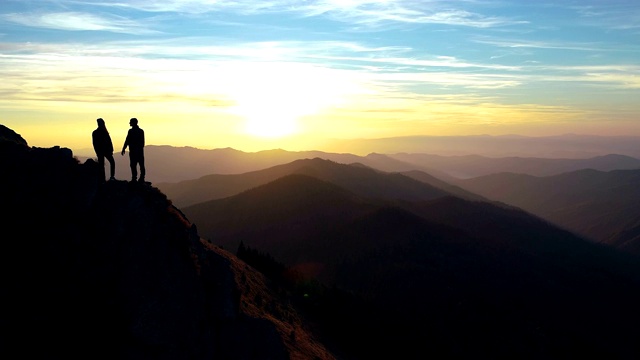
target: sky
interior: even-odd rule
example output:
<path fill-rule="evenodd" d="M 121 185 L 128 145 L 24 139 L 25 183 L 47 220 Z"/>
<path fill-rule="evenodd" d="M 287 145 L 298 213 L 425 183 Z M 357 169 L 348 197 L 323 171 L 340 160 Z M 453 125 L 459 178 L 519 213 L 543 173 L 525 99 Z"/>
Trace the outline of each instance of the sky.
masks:
<path fill-rule="evenodd" d="M 640 135 L 640 4 L 637 0 L 523 1 L 489 0 L 259 0 L 0 0 L 0 123 L 22 135 L 32 147 L 62 146 L 78 151 L 91 148 L 91 133 L 98 117 L 104 118 L 117 151 L 121 148 L 132 116 L 146 132 L 147 144 L 197 147 L 207 149 L 231 147 L 245 152 L 277 148 L 289 150 L 324 150 L 330 139 L 369 139 L 406 136 L 495 135 L 551 136 L 563 134 Z"/>

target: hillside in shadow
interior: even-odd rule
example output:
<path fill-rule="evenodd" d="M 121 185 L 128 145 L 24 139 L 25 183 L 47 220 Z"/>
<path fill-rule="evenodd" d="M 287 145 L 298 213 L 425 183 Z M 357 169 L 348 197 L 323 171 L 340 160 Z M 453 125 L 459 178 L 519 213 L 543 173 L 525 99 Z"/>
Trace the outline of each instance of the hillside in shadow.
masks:
<path fill-rule="evenodd" d="M 342 290 L 361 301 L 370 318 L 351 308 L 338 319 L 323 313 L 325 325 L 344 341 L 358 343 L 329 324 L 341 323 L 345 333 L 367 332 L 370 356 L 419 356 L 503 358 L 560 358 L 591 355 L 599 357 L 633 357 L 639 354 L 634 339 L 638 334 L 634 325 L 640 318 L 636 310 L 640 295 L 640 266 L 637 258 L 590 242 L 519 209 L 491 203 L 465 200 L 451 196 L 419 201 L 371 198 L 309 175 L 293 174 L 230 197 L 201 203 L 182 209 L 197 226 L 204 238 L 231 251 L 244 246 L 269 254 L 307 279 L 315 279 L 328 288 Z"/>
<path fill-rule="evenodd" d="M 88 358 L 127 359 L 330 359 L 336 358 L 312 333 L 302 316 L 265 276 L 230 253 L 202 240 L 195 226 L 157 189 L 150 186 L 122 181 L 100 182 L 104 172 L 93 161 L 79 162 L 67 148 L 31 148 L 21 136 L 2 125 L 0 129 L 0 165 L 3 170 L 0 185 L 3 210 L 2 225 L 1 277 L 3 305 L 0 315 L 0 357 L 5 358 L 70 359 Z"/>

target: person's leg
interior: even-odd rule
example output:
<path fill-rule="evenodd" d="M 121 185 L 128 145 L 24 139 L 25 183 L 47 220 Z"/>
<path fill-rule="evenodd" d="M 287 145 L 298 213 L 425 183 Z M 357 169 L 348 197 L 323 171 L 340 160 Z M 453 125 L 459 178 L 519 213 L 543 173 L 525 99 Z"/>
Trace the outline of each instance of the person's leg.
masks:
<path fill-rule="evenodd" d="M 110 164 L 110 179 L 115 179 L 115 162 L 114 158 L 112 154 L 109 154 L 105 156 L 109 162 Z"/>
<path fill-rule="evenodd" d="M 140 155 L 138 159 L 138 161 L 140 168 L 140 180 L 143 181 L 144 181 L 146 173 L 144 157 L 144 155 Z"/>
<path fill-rule="evenodd" d="M 98 163 L 101 169 L 102 173 L 102 180 L 105 180 L 105 160 L 104 155 L 97 154 Z"/>
<path fill-rule="evenodd" d="M 132 181 L 136 181 L 137 177 L 137 160 L 135 155 L 133 155 L 130 151 L 130 165 L 132 177 Z"/>

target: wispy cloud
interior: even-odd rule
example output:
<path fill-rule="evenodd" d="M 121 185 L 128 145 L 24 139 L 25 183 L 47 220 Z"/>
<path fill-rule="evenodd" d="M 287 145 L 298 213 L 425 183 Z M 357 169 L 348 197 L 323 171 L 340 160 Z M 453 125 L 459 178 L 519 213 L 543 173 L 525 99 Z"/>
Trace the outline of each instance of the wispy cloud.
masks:
<path fill-rule="evenodd" d="M 528 69 L 528 75 L 525 75 L 529 82 L 551 82 L 574 83 L 577 87 L 578 83 L 587 84 L 604 88 L 631 89 L 640 89 L 640 66 L 633 64 L 628 65 L 622 64 L 584 65 L 576 65 L 570 66 L 556 65 L 552 66 L 546 65 L 533 64 Z"/>
<path fill-rule="evenodd" d="M 230 89 L 236 89 L 236 94 L 252 88 L 269 89 L 269 83 L 276 81 L 278 76 L 291 77 L 293 71 L 308 83 L 312 81 L 321 82 L 326 89 L 351 89 L 341 93 L 375 98 L 393 97 L 410 89 L 416 96 L 436 89 L 503 89 L 544 82 L 587 83 L 597 86 L 640 89 L 640 67 L 630 65 L 574 66 L 545 66 L 509 67 L 465 62 L 452 57 L 436 57 L 426 60 L 400 56 L 410 49 L 403 47 L 368 47 L 361 44 L 348 42 L 277 42 L 251 43 L 210 46 L 196 45 L 197 41 L 193 38 L 194 44 L 189 45 L 189 41 L 125 42 L 102 43 L 98 45 L 68 44 L 24 44 L 0 43 L 3 54 L 0 58 L 0 74 L 5 80 L 0 88 L 7 96 L 16 100 L 30 98 L 55 100 L 68 99 L 109 103 L 137 99 L 159 99 L 197 103 L 207 106 L 232 106 Z M 345 63 L 360 63 L 354 70 L 345 70 Z M 349 79 L 333 85 L 322 79 Z M 496 70 L 494 72 L 469 72 L 464 69 Z M 246 79 L 245 87 L 238 88 L 238 79 Z M 303 86 L 297 82 L 290 86 Z M 275 73 L 266 77 L 261 74 Z M 330 55 L 338 52 L 345 55 Z M 314 62 L 310 60 L 331 60 Z"/>
<path fill-rule="evenodd" d="M 572 7 L 587 25 L 601 27 L 613 30 L 629 30 L 640 29 L 640 8 L 635 0 L 621 0 L 620 1 L 594 2 L 578 6 Z"/>
<path fill-rule="evenodd" d="M 560 66 L 551 68 L 547 67 L 540 67 L 541 71 L 555 72 L 556 74 L 552 76 L 539 76 L 541 75 L 532 76 L 532 80 L 551 82 L 583 83 L 606 88 L 629 89 L 640 89 L 640 66 L 630 65 L 610 65 L 606 66 L 580 66 L 564 67 Z"/>
<path fill-rule="evenodd" d="M 406 85 L 430 84 L 445 87 L 458 87 L 478 89 L 498 89 L 518 86 L 522 84 L 522 77 L 513 75 L 483 74 L 456 73 L 446 72 L 435 72 L 413 73 L 395 73 L 379 74 L 374 77 L 380 81 L 395 83 L 400 82 Z"/>
<path fill-rule="evenodd" d="M 297 0 L 264 0 L 260 1 L 250 0 L 219 1 L 215 0 L 164 0 L 158 1 L 132 0 L 125 2 L 109 2 L 102 0 L 88 0 L 84 1 L 66 0 L 55 0 L 59 3 L 68 3 L 90 5 L 106 7 L 129 8 L 149 12 L 174 12 L 198 14 L 214 12 L 227 12 L 241 14 L 287 13 L 307 17 L 323 16 L 338 21 L 355 24 L 362 26 L 378 26 L 385 23 L 440 24 L 480 28 L 486 28 L 527 23 L 526 21 L 496 16 L 485 15 L 456 7 L 454 2 L 442 0 L 322 0 L 311 1 Z"/>
<path fill-rule="evenodd" d="M 74 12 L 53 12 L 51 13 L 10 13 L 0 15 L 0 20 L 19 24 L 24 26 L 72 31 L 106 31 L 110 32 L 141 35 L 157 33 L 158 32 L 141 26 L 140 23 L 126 18 L 113 16 L 98 16 L 90 13 Z"/>
<path fill-rule="evenodd" d="M 432 68 L 465 69 L 472 69 L 470 68 L 481 69 L 508 70 L 517 70 L 521 67 L 496 64 L 487 64 L 462 61 L 454 57 L 444 56 L 432 56 L 425 59 L 421 59 L 413 57 L 335 57 L 322 57 L 326 59 L 354 61 L 391 65 L 404 68 L 408 67 L 415 68 L 421 68 L 425 70 Z"/>
<path fill-rule="evenodd" d="M 615 48 L 605 46 L 605 44 L 593 43 L 560 42 L 556 42 L 537 40 L 539 41 L 531 40 L 515 40 L 494 38 L 482 37 L 478 37 L 472 40 L 477 43 L 492 45 L 497 47 L 512 48 L 522 48 L 545 49 L 571 50 L 586 51 L 598 51 L 615 50 Z"/>
<path fill-rule="evenodd" d="M 419 2 L 415 1 L 373 1 L 369 0 L 349 2 L 345 4 L 340 1 L 323 1 L 296 9 L 306 16 L 326 15 L 334 19 L 345 22 L 354 22 L 358 24 L 365 24 L 376 25 L 389 22 L 417 24 L 441 24 L 481 28 L 519 24 L 525 22 L 502 17 L 488 16 L 460 9 L 451 8 L 451 3 L 428 1 Z"/>

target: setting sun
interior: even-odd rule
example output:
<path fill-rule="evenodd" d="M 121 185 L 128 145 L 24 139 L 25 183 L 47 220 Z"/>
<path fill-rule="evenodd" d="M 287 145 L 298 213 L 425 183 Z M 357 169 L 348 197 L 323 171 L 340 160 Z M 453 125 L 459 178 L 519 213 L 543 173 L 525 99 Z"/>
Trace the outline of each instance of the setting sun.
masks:
<path fill-rule="evenodd" d="M 293 134 L 297 131 L 296 122 L 296 118 L 288 117 L 283 117 L 283 115 L 272 115 L 269 117 L 262 117 L 258 115 L 255 117 L 248 117 L 245 129 L 248 134 L 263 137 L 279 137 Z M 277 114 L 278 112 L 273 113 Z"/>
<path fill-rule="evenodd" d="M 245 122 L 244 131 L 251 135 L 265 137 L 278 137 L 294 134 L 298 129 L 297 121 L 299 117 L 314 111 L 312 104 L 297 103 L 291 100 L 295 95 L 290 90 L 284 87 L 275 87 L 267 90 L 266 85 L 253 89 L 249 89 L 236 96 L 237 106 L 231 111 L 241 117 Z"/>
<path fill-rule="evenodd" d="M 250 135 L 264 137 L 279 137 L 295 134 L 301 132 L 299 120 L 305 116 L 316 115 L 330 107 L 340 104 L 357 88 L 352 81 L 340 76 L 338 71 L 310 65 L 304 65 L 281 62 L 271 63 L 244 63 L 242 69 L 229 69 L 229 74 L 236 74 L 234 85 L 227 91 L 235 105 L 230 109 L 231 113 L 240 117 L 245 122 L 244 131 Z"/>

